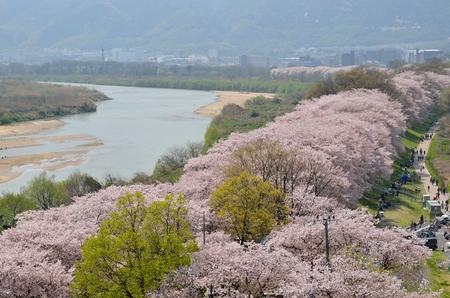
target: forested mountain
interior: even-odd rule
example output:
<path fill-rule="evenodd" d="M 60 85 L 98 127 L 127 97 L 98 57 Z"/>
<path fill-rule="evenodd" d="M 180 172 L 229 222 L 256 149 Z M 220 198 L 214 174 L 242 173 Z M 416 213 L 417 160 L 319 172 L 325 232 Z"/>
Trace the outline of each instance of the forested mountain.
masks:
<path fill-rule="evenodd" d="M 291 49 L 316 46 L 373 45 L 391 43 L 417 42 L 447 40 L 450 36 L 450 3 L 446 0 L 425 1 L 421 0 L 349 0 L 345 1 L 331 0 L 286 0 L 282 1 L 266 0 L 167 0 L 154 1 L 146 0 L 81 0 L 77 1 L 61 0 L 24 0 L 18 1 L 0 0 L 0 50 L 6 49 L 60 47 L 91 49 L 139 46 L 145 49 L 171 50 L 178 49 L 203 51 L 209 48 L 231 48 L 244 50 Z"/>

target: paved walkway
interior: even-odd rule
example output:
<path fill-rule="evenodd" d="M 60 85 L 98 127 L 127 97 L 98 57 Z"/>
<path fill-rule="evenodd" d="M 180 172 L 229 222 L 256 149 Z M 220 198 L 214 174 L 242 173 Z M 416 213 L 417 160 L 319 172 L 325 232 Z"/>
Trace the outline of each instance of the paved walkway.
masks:
<path fill-rule="evenodd" d="M 414 164 L 414 168 L 417 174 L 421 177 L 421 181 L 423 184 L 425 190 L 423 194 L 429 194 L 431 200 L 436 196 L 438 192 L 436 183 L 432 184 L 430 181 L 431 176 L 427 169 L 425 165 L 425 159 L 419 161 L 416 157 Z M 421 142 L 418 147 L 417 150 L 423 149 L 427 154 L 428 152 L 431 141 L 430 137 Z M 441 210 L 443 214 L 449 213 L 445 209 L 445 202 L 449 197 L 447 191 L 444 196 L 441 192 L 439 199 L 439 203 L 444 202 L 444 208 Z M 433 134 L 433 138 L 438 128 L 438 125 L 433 125 L 428 132 L 428 134 Z M 424 169 L 421 171 L 421 167 Z"/>
<path fill-rule="evenodd" d="M 438 186 L 434 183 L 433 185 L 430 181 L 431 176 L 427 169 L 425 165 L 425 161 L 420 159 L 420 161 L 416 158 L 414 162 L 414 168 L 416 172 L 421 177 L 421 181 L 424 187 L 424 193 L 430 195 L 430 199 L 433 199 L 436 195 Z M 438 250 L 444 250 L 449 257 L 450 253 L 450 249 L 447 249 L 446 244 L 447 241 L 444 236 L 444 232 L 446 230 L 445 228 L 436 233 L 436 237 L 438 240 Z M 426 154 L 428 152 L 431 141 L 429 137 L 419 144 L 417 150 L 419 150 L 419 156 L 420 154 L 420 149 L 425 150 Z M 441 208 L 441 212 L 444 214 L 448 214 L 445 209 L 445 202 L 449 197 L 447 191 L 445 195 L 441 192 L 439 199 L 439 203 L 444 202 L 444 208 Z M 428 132 L 429 135 L 430 133 L 434 136 L 438 128 L 438 124 L 433 126 L 432 126 Z M 424 168 L 421 170 L 422 166 Z"/>

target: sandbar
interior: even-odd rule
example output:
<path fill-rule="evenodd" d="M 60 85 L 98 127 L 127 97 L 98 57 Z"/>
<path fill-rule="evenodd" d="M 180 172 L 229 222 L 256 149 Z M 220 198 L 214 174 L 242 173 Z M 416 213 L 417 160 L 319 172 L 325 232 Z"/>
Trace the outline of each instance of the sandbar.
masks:
<path fill-rule="evenodd" d="M 46 130 L 55 130 L 65 125 L 66 123 L 62 121 L 58 120 L 38 120 L 36 121 L 25 122 L 10 124 L 12 125 L 4 125 L 0 126 L 0 138 L 2 139 L 6 137 L 21 136 L 28 136 L 34 134 L 39 133 Z"/>
<path fill-rule="evenodd" d="M 39 141 L 48 141 L 58 143 L 73 141 L 83 141 L 81 145 L 75 147 L 81 147 L 102 146 L 103 144 L 101 140 L 85 135 L 70 135 L 53 138 L 35 135 L 48 130 L 56 130 L 64 126 L 66 123 L 59 120 L 38 120 L 27 122 L 17 123 L 10 125 L 0 126 L 0 184 L 14 179 L 18 177 L 24 172 L 28 165 L 37 165 L 44 170 L 53 171 L 69 166 L 79 165 L 84 161 L 83 156 L 89 151 L 88 149 L 78 150 L 71 150 L 59 152 L 48 152 L 36 154 L 26 154 L 14 156 L 10 156 L 9 149 L 43 145 Z"/>
<path fill-rule="evenodd" d="M 33 164 L 42 166 L 46 170 L 50 171 L 59 169 L 67 166 L 80 164 L 83 160 L 83 155 L 89 151 L 87 150 L 81 150 L 79 151 L 51 152 L 46 153 L 22 155 L 20 156 L 2 157 L 0 160 L 0 183 L 4 183 L 16 178 L 22 174 L 21 171 L 12 172 L 13 167 L 20 167 Z"/>
<path fill-rule="evenodd" d="M 219 115 L 224 106 L 230 103 L 233 103 L 238 105 L 243 106 L 246 101 L 251 98 L 261 95 L 271 98 L 274 97 L 274 94 L 266 93 L 241 92 L 232 91 L 211 91 L 219 95 L 218 101 L 199 108 L 195 112 L 195 113 L 204 117 L 211 118 L 216 117 L 214 116 Z"/>

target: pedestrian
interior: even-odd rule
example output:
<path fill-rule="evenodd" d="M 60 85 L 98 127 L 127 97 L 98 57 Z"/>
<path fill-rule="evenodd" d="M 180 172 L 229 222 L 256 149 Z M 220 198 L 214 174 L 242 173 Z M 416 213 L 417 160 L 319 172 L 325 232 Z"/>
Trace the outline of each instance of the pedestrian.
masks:
<path fill-rule="evenodd" d="M 424 149 L 424 154 L 422 155 L 426 156 L 426 151 Z"/>
<path fill-rule="evenodd" d="M 446 191 L 446 187 L 444 187 L 443 189 L 443 193 L 445 196 Z"/>
<path fill-rule="evenodd" d="M 429 194 L 430 191 L 430 186 L 429 185 L 427 186 L 428 192 Z"/>

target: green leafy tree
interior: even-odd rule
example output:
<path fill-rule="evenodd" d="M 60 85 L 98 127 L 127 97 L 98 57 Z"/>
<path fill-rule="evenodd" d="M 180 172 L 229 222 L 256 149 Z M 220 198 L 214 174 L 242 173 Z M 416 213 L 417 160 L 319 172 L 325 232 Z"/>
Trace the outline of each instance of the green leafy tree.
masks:
<path fill-rule="evenodd" d="M 4 112 L 2 116 L 0 118 L 0 124 L 9 124 L 13 121 L 11 116 L 8 112 Z"/>
<path fill-rule="evenodd" d="M 139 191 L 134 194 L 128 193 L 121 197 L 117 203 L 117 212 L 113 212 L 104 222 L 99 229 L 98 235 L 88 238 L 82 248 L 83 262 L 75 264 L 75 281 L 71 289 L 74 297 L 145 297 L 148 291 L 153 290 L 163 281 L 165 274 L 180 267 L 190 265 L 191 254 L 199 249 L 190 230 L 190 225 L 186 218 L 187 214 L 186 201 L 183 196 L 166 195 L 164 201 L 152 203 L 149 207 L 145 207 L 144 196 Z"/>
<path fill-rule="evenodd" d="M 305 96 L 305 99 L 319 98 L 322 96 L 332 94 L 336 94 L 339 92 L 339 88 L 333 81 L 318 80 L 315 85 L 308 90 Z"/>
<path fill-rule="evenodd" d="M 188 141 L 185 146 L 175 146 L 168 149 L 158 160 L 152 175 L 155 179 L 161 182 L 173 182 L 177 181 L 181 177 L 184 167 L 190 158 L 198 157 L 200 154 L 203 147 L 203 142 L 192 142 Z"/>
<path fill-rule="evenodd" d="M 387 65 L 386 65 L 387 67 L 392 69 L 397 70 L 401 68 L 407 64 L 403 59 L 396 59 L 388 61 Z"/>
<path fill-rule="evenodd" d="M 27 197 L 24 193 L 15 194 L 11 192 L 3 192 L 0 201 L 0 215 L 2 219 L 3 223 L 2 225 L 4 230 L 6 228 L 15 227 L 16 223 L 15 219 L 16 215 L 25 211 L 30 210 L 35 210 L 36 208 L 35 202 L 31 199 L 27 198 Z M 0 232 L 2 228 L 0 225 Z"/>
<path fill-rule="evenodd" d="M 439 58 L 434 58 L 428 60 L 424 63 L 417 65 L 416 69 L 415 69 L 417 73 L 429 72 L 433 72 L 437 74 L 446 75 L 447 73 L 445 67 L 442 62 Z"/>
<path fill-rule="evenodd" d="M 210 205 L 218 217 L 224 219 L 229 225 L 225 228 L 236 237 L 242 245 L 248 241 L 254 241 L 259 242 L 277 226 L 286 223 L 290 209 L 285 202 L 285 193 L 281 190 L 274 187 L 272 183 L 264 181 L 257 176 L 251 175 L 244 171 L 238 176 L 232 177 L 218 188 L 211 196 Z"/>
<path fill-rule="evenodd" d="M 64 204 L 66 195 L 63 188 L 63 184 L 55 181 L 55 175 L 47 176 L 47 171 L 43 171 L 37 176 L 28 182 L 28 186 L 21 191 L 30 199 L 34 200 L 36 206 L 43 210 L 47 210 L 53 207 L 58 207 Z"/>
<path fill-rule="evenodd" d="M 71 199 L 76 196 L 83 196 L 89 193 L 96 192 L 102 188 L 102 186 L 96 179 L 89 175 L 81 172 L 78 170 L 69 175 L 69 176 L 63 183 L 64 190 L 66 194 L 66 202 L 71 204 Z"/>
<path fill-rule="evenodd" d="M 305 96 L 305 99 L 318 98 L 324 95 L 335 94 L 342 91 L 348 91 L 354 89 L 358 89 L 362 88 L 367 89 L 377 89 L 389 95 L 394 99 L 398 98 L 401 94 L 395 87 L 395 85 L 392 81 L 390 75 L 375 68 L 365 67 L 358 67 L 348 71 L 336 73 L 332 82 L 328 81 L 319 81 L 309 90 Z"/>

